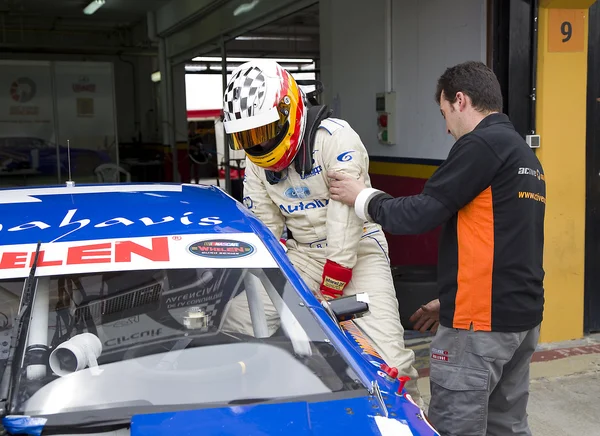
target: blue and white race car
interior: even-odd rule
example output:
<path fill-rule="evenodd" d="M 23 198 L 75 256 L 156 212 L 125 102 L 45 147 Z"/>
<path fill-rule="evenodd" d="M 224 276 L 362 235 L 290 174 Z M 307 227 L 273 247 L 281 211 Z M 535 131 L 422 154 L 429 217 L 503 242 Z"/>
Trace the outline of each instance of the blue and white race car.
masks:
<path fill-rule="evenodd" d="M 398 379 L 396 369 L 387 367 L 352 319 L 369 315 L 367 294 L 322 303 L 311 293 L 289 261 L 282 244 L 244 206 L 215 186 L 166 184 L 67 186 L 0 190 L 0 398 L 4 429 L 8 434 L 55 435 L 259 435 L 290 434 L 297 435 L 338 434 L 430 436 L 438 434 L 403 389 L 404 379 Z"/>

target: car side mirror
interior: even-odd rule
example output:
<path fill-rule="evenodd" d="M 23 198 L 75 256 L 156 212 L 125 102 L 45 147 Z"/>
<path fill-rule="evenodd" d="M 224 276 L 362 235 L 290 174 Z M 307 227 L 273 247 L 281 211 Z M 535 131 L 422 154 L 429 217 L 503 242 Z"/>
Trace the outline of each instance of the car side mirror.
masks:
<path fill-rule="evenodd" d="M 364 293 L 334 299 L 327 301 L 327 303 L 339 322 L 346 321 L 362 317 L 369 314 L 369 301 L 368 294 Z"/>

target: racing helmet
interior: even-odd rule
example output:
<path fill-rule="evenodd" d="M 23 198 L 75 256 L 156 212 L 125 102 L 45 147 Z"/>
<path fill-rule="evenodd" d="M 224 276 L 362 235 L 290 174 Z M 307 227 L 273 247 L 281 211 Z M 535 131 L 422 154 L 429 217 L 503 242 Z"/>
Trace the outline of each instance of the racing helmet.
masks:
<path fill-rule="evenodd" d="M 223 123 L 225 132 L 231 136 L 230 147 L 234 150 L 244 150 L 249 159 L 255 164 L 269 171 L 278 172 L 282 171 L 292 163 L 298 152 L 302 142 L 306 124 L 307 110 L 304 94 L 291 74 L 274 61 L 262 59 L 246 62 L 234 70 L 224 93 L 223 108 Z"/>

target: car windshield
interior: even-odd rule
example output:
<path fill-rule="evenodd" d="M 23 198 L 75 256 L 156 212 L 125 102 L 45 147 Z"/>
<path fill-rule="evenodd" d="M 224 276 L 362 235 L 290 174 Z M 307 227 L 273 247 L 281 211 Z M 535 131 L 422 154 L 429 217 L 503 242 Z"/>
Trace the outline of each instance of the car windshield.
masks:
<path fill-rule="evenodd" d="M 28 349 L 23 362 L 13 362 L 23 373 L 15 391 L 15 413 L 42 415 L 133 406 L 158 406 L 243 403 L 362 389 L 353 371 L 327 339 L 325 332 L 279 268 L 184 268 L 101 272 L 37 277 L 35 298 L 26 340 Z M 18 306 L 25 279 L 0 281 L 1 333 L 9 332 Z M 36 358 L 36 350 L 42 355 L 46 349 L 46 358 Z"/>

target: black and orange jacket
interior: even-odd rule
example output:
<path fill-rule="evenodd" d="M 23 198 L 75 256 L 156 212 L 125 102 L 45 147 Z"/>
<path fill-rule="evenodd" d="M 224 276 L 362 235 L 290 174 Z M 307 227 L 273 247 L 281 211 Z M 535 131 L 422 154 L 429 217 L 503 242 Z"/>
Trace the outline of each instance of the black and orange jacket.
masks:
<path fill-rule="evenodd" d="M 440 324 L 449 328 L 512 332 L 529 330 L 541 323 L 544 303 L 543 267 L 544 223 L 546 192 L 544 172 L 538 159 L 504 114 L 490 114 L 473 131 L 463 136 L 454 144 L 447 158 L 427 182 L 422 193 L 418 196 L 393 198 L 386 194 L 375 195 L 368 203 L 368 213 L 371 219 L 381 224 L 386 231 L 396 234 L 412 234 L 425 232 L 442 224 L 438 262 L 438 283 L 441 306 Z"/>

